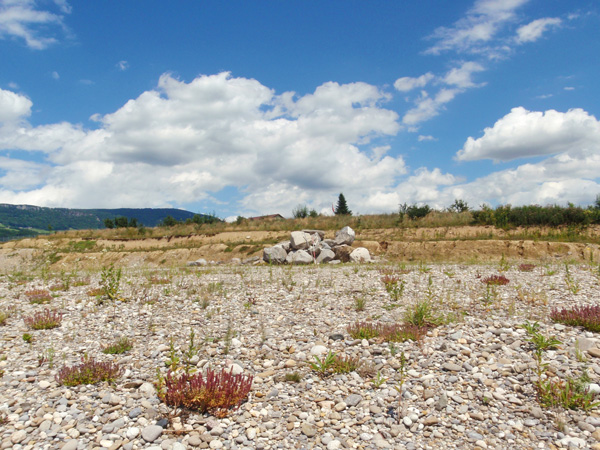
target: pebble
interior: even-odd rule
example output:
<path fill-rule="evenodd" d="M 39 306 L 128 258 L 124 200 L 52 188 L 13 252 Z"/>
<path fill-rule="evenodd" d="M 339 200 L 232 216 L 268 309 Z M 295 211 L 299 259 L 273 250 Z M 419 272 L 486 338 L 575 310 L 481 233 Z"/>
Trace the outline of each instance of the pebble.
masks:
<path fill-rule="evenodd" d="M 144 428 L 141 433 L 142 438 L 147 442 L 153 443 L 162 433 L 164 429 L 160 426 L 156 425 L 151 425 Z"/>

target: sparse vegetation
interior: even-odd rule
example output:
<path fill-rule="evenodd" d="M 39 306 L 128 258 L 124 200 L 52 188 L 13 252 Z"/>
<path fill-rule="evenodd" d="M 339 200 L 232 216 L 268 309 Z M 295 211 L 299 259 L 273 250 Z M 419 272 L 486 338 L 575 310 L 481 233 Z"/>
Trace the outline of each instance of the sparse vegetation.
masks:
<path fill-rule="evenodd" d="M 62 321 L 62 314 L 56 311 L 48 309 L 44 309 L 43 311 L 39 311 L 30 316 L 24 318 L 25 324 L 30 328 L 35 330 L 39 330 L 56 328 L 60 326 Z"/>
<path fill-rule="evenodd" d="M 115 342 L 110 344 L 102 349 L 102 352 L 106 354 L 121 354 L 126 352 L 133 348 L 133 344 L 129 338 L 124 336 L 120 338 Z"/>
<path fill-rule="evenodd" d="M 587 305 L 583 306 L 576 306 L 570 309 L 563 308 L 559 309 L 553 309 L 550 315 L 551 319 L 556 322 L 572 326 L 580 326 L 587 330 L 595 332 L 600 332 L 600 306 L 596 305 Z"/>
<path fill-rule="evenodd" d="M 502 286 L 507 284 L 511 281 L 503 275 L 492 275 L 482 279 L 483 283 L 489 286 Z"/>
<path fill-rule="evenodd" d="M 83 356 L 81 364 L 69 367 L 67 366 L 62 367 L 56 375 L 56 379 L 59 384 L 67 386 L 75 386 L 83 384 L 94 384 L 105 381 L 112 383 L 121 375 L 122 369 L 118 365 L 111 362 L 100 362 L 91 357 Z"/>

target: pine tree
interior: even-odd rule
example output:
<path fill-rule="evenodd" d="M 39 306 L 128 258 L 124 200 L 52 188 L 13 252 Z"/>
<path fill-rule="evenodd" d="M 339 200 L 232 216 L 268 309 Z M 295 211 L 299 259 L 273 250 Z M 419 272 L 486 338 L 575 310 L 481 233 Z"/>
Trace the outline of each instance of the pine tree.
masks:
<path fill-rule="evenodd" d="M 352 215 L 352 213 L 348 208 L 348 206 L 345 198 L 342 192 L 341 194 L 340 192 L 337 205 L 334 211 L 335 215 Z"/>

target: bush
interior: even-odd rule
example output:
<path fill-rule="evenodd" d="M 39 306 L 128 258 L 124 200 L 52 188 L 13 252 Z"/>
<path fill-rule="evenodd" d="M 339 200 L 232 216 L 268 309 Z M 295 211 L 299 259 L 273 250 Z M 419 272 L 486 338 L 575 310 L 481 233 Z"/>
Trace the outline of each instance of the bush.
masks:
<path fill-rule="evenodd" d="M 25 292 L 25 295 L 28 299 L 30 303 L 35 304 L 43 304 L 48 303 L 53 299 L 49 291 L 40 289 L 35 289 L 31 290 Z"/>
<path fill-rule="evenodd" d="M 122 369 L 116 364 L 109 362 L 100 362 L 87 356 L 82 358 L 82 363 L 71 367 L 65 366 L 57 372 L 56 379 L 59 384 L 67 386 L 75 386 L 83 384 L 94 384 L 102 381 L 113 382 L 121 375 Z"/>
<path fill-rule="evenodd" d="M 106 354 L 121 354 L 126 352 L 132 349 L 133 345 L 129 338 L 125 337 L 121 337 L 118 341 L 102 349 L 102 352 Z"/>
<path fill-rule="evenodd" d="M 483 283 L 489 286 L 496 286 L 505 285 L 509 283 L 510 281 L 509 279 L 502 275 L 494 275 L 481 279 Z"/>
<path fill-rule="evenodd" d="M 197 410 L 202 413 L 209 413 L 219 417 L 226 417 L 232 409 L 237 409 L 248 395 L 252 385 L 253 376 L 240 374 L 236 375 L 224 369 L 219 372 L 208 369 L 205 375 L 201 373 L 192 374 L 168 372 L 165 378 L 159 377 L 157 384 L 158 397 L 167 405 Z"/>
<path fill-rule="evenodd" d="M 593 306 L 577 306 L 571 309 L 564 308 L 560 310 L 556 309 L 552 309 L 550 316 L 553 321 L 572 326 L 580 326 L 587 330 L 595 332 L 600 332 L 600 306 L 595 305 Z"/>
<path fill-rule="evenodd" d="M 25 323 L 29 328 L 37 330 L 48 329 L 56 328 L 60 326 L 62 321 L 62 314 L 48 309 L 44 309 L 46 310 L 37 312 L 32 316 L 26 317 L 24 320 Z"/>

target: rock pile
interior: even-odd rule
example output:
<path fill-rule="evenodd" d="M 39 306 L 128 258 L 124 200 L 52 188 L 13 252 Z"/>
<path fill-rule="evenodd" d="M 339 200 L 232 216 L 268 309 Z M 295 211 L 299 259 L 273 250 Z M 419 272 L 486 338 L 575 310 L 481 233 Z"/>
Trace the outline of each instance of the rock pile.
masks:
<path fill-rule="evenodd" d="M 355 248 L 351 246 L 355 239 L 355 233 L 353 229 L 347 226 L 336 232 L 335 239 L 325 239 L 325 232 L 320 230 L 309 230 L 295 231 L 291 233 L 290 240 L 279 243 L 272 247 L 265 248 L 263 254 L 263 260 L 268 263 L 275 264 L 307 264 L 314 263 L 319 264 L 323 263 L 336 264 L 342 262 L 371 262 L 370 252 L 364 247 Z"/>

